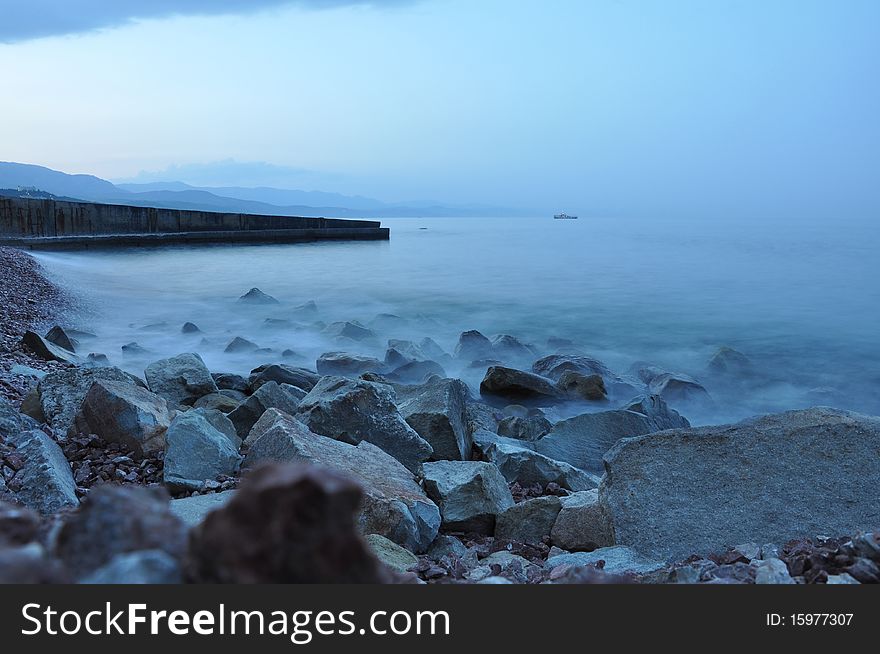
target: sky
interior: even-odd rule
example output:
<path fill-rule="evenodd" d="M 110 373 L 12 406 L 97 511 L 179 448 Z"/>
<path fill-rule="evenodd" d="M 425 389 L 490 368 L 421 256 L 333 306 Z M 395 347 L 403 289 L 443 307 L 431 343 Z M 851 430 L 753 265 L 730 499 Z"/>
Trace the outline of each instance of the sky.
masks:
<path fill-rule="evenodd" d="M 117 180 L 178 180 L 206 186 L 261 185 L 358 194 L 390 201 L 428 200 L 447 203 L 523 207 L 600 216 L 796 219 L 808 215 L 830 220 L 844 214 L 874 217 L 880 209 L 880 5 L 876 0 L 401 0 L 224 0 L 0 0 L 0 72 L 5 86 L 0 107 L 0 158 Z"/>

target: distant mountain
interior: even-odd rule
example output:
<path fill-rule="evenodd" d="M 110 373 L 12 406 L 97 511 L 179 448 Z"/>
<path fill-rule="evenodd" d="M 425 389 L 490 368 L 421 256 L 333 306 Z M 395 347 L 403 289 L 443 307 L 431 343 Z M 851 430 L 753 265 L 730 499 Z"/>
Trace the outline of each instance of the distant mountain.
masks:
<path fill-rule="evenodd" d="M 16 189 L 20 187 L 28 187 L 68 199 L 76 198 L 85 201 L 176 209 L 272 215 L 335 217 L 411 217 L 523 216 L 529 213 L 506 208 L 475 206 L 445 206 L 441 205 L 421 206 L 417 203 L 387 204 L 371 198 L 313 191 L 288 190 L 263 187 L 254 188 L 232 187 L 194 187 L 181 182 L 128 183 L 115 185 L 108 181 L 91 175 L 72 175 L 36 165 L 0 161 L 0 188 Z"/>

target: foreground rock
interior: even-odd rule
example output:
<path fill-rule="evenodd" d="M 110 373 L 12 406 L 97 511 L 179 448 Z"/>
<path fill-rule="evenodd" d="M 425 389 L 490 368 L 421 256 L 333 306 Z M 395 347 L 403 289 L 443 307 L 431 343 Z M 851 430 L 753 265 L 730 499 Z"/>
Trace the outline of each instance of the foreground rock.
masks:
<path fill-rule="evenodd" d="M 266 410 L 274 408 L 292 415 L 296 412 L 299 406 L 298 400 L 282 388 L 274 380 L 261 385 L 254 394 L 244 400 L 232 411 L 228 415 L 239 437 L 244 440 L 250 431 Z"/>
<path fill-rule="evenodd" d="M 300 403 L 296 416 L 315 433 L 353 444 L 365 441 L 372 443 L 397 459 L 412 471 L 418 470 L 421 462 L 428 460 L 433 452 L 431 445 L 418 434 L 403 418 L 395 405 L 393 391 L 389 386 L 362 380 L 350 380 L 340 377 L 323 377 Z"/>
<path fill-rule="evenodd" d="M 157 361 L 149 365 L 145 370 L 145 376 L 148 387 L 154 393 L 164 398 L 172 409 L 182 405 L 192 405 L 201 397 L 218 392 L 218 387 L 200 356 L 192 353 L 186 353 L 170 358 Z"/>
<path fill-rule="evenodd" d="M 40 430 L 32 430 L 15 436 L 13 442 L 16 446 L 16 453 L 22 457 L 22 465 L 9 484 L 16 500 L 43 515 L 51 515 L 63 509 L 78 506 L 79 501 L 76 495 L 76 487 L 70 466 L 58 444 Z"/>
<path fill-rule="evenodd" d="M 552 527 L 551 538 L 553 545 L 568 551 L 589 551 L 614 545 L 614 539 L 609 518 L 600 504 L 597 490 L 586 490 L 561 499 L 561 509 Z"/>
<path fill-rule="evenodd" d="M 413 476 L 400 462 L 377 447 L 367 442 L 355 446 L 312 433 L 298 421 L 275 410 L 268 410 L 255 429 L 263 434 L 252 443 L 244 464 L 246 468 L 253 468 L 265 462 L 294 462 L 309 463 L 332 469 L 357 481 L 363 489 L 364 497 L 358 520 L 361 532 L 380 534 L 414 552 L 424 552 L 436 536 L 441 522 L 439 509 L 426 495 Z"/>
<path fill-rule="evenodd" d="M 560 498 L 555 496 L 545 496 L 524 501 L 510 507 L 498 516 L 496 520 L 495 535 L 497 539 L 527 543 L 540 543 L 549 537 L 562 505 Z"/>
<path fill-rule="evenodd" d="M 164 462 L 164 481 L 171 490 L 200 490 L 207 480 L 215 480 L 220 476 L 231 476 L 238 472 L 242 459 L 239 453 L 240 440 L 231 421 L 219 412 L 200 409 L 194 409 L 176 417 L 166 432 L 166 452 Z"/>
<path fill-rule="evenodd" d="M 606 455 L 606 474 L 599 497 L 613 524 L 615 541 L 650 556 L 667 560 L 724 550 L 737 542 L 785 542 L 796 537 L 848 533 L 870 529 L 880 521 L 876 490 L 880 485 L 880 419 L 823 407 L 762 417 L 727 426 L 668 431 L 622 441 Z"/>
<path fill-rule="evenodd" d="M 564 398 L 562 392 L 548 379 L 535 374 L 501 366 L 491 366 L 487 371 L 480 385 L 480 391 L 483 396 L 498 397 L 514 401 L 526 401 L 550 403 L 554 403 Z"/>
<path fill-rule="evenodd" d="M 466 460 L 470 458 L 473 443 L 468 430 L 466 408 L 470 395 L 466 385 L 462 381 L 455 379 L 434 379 L 420 386 L 404 387 L 396 387 L 398 409 L 405 420 L 433 449 L 433 459 Z"/>
<path fill-rule="evenodd" d="M 121 444 L 142 456 L 163 451 L 165 446 L 165 433 L 171 422 L 171 415 L 164 399 L 144 389 L 129 383 L 99 380 L 94 382 L 85 397 L 75 420 L 74 430 L 79 433 L 96 435 L 108 442 Z"/>
<path fill-rule="evenodd" d="M 201 495 L 194 495 L 178 499 L 172 499 L 169 505 L 170 511 L 188 527 L 193 527 L 201 523 L 210 512 L 224 506 L 234 495 L 236 491 L 229 490 L 217 493 L 209 493 Z"/>
<path fill-rule="evenodd" d="M 362 498 L 361 490 L 351 479 L 331 471 L 305 465 L 267 466 L 254 473 L 225 506 L 213 512 L 192 532 L 187 570 L 190 580 L 205 583 L 386 583 L 393 579 L 387 568 L 373 555 L 357 531 L 356 517 Z"/>
<path fill-rule="evenodd" d="M 489 534 L 494 532 L 496 516 L 511 507 L 514 503 L 505 479 L 494 465 L 485 462 L 469 461 L 441 461 L 424 464 L 425 487 L 428 494 L 440 508 L 444 529 L 451 531 L 470 531 Z"/>

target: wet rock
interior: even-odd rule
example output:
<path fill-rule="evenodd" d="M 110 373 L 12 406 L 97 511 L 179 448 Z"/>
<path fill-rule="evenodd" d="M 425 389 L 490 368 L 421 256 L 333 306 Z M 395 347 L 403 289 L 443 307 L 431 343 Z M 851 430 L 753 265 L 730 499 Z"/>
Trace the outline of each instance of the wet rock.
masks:
<path fill-rule="evenodd" d="M 106 564 L 81 579 L 79 583 L 86 584 L 180 584 L 183 580 L 181 566 L 179 561 L 160 550 L 146 550 L 116 555 Z"/>
<path fill-rule="evenodd" d="M 495 538 L 508 541 L 516 541 L 524 543 L 541 543 L 545 538 L 549 537 L 562 505 L 560 498 L 553 496 L 546 496 L 523 501 L 510 507 L 496 517 Z"/>
<path fill-rule="evenodd" d="M 187 322 L 183 324 L 181 329 L 181 333 L 186 334 L 192 334 L 201 333 L 201 329 L 195 324 L 191 322 Z"/>
<path fill-rule="evenodd" d="M 545 567 L 552 569 L 562 565 L 575 567 L 586 566 L 595 566 L 606 572 L 615 574 L 654 575 L 663 570 L 664 564 L 641 555 L 628 547 L 620 546 L 614 546 L 597 549 L 591 552 L 576 552 L 556 555 L 548 558 Z"/>
<path fill-rule="evenodd" d="M 733 425 L 669 431 L 622 441 L 606 454 L 606 475 L 599 495 L 612 520 L 616 542 L 665 560 L 722 550 L 731 543 L 753 540 L 760 542 L 786 542 L 794 537 L 865 530 L 877 523 L 876 489 L 880 483 L 880 461 L 875 454 L 880 444 L 880 419 L 822 407 L 761 417 Z M 805 484 L 804 479 L 820 481 Z"/>
<path fill-rule="evenodd" d="M 432 339 L 427 336 L 419 341 L 418 346 L 420 350 L 427 359 L 442 362 L 450 361 L 452 358 L 449 354 Z"/>
<path fill-rule="evenodd" d="M 122 486 L 104 485 L 93 489 L 83 502 L 79 510 L 66 517 L 58 533 L 55 548 L 56 554 L 77 578 L 82 578 L 112 561 L 117 555 L 145 550 L 161 550 L 176 560 L 181 560 L 186 548 L 186 528 L 169 510 L 167 493 L 162 488 L 128 485 Z"/>
<path fill-rule="evenodd" d="M 258 288 L 252 288 L 247 293 L 240 297 L 238 301 L 245 304 L 266 305 L 275 304 L 279 304 L 279 301 L 275 298 L 265 293 Z"/>
<path fill-rule="evenodd" d="M 165 446 L 165 433 L 171 422 L 171 416 L 165 399 L 133 384 L 99 379 L 94 382 L 83 400 L 73 428 L 75 433 L 94 434 L 109 443 L 118 443 L 142 456 L 162 451 Z"/>
<path fill-rule="evenodd" d="M 136 342 L 132 342 L 121 346 L 122 356 L 128 358 L 134 358 L 146 356 L 150 354 L 149 350 L 141 346 Z"/>
<path fill-rule="evenodd" d="M 236 337 L 231 341 L 229 342 L 224 350 L 227 353 L 250 353 L 258 351 L 260 349 L 258 345 L 247 339 L 240 337 Z"/>
<path fill-rule="evenodd" d="M 320 355 L 316 362 L 317 371 L 321 375 L 336 375 L 354 377 L 369 372 L 376 372 L 380 373 L 385 370 L 385 364 L 373 357 L 350 354 L 343 352 L 328 352 Z"/>
<path fill-rule="evenodd" d="M 231 421 L 217 411 L 208 413 L 200 408 L 179 415 L 172 421 L 166 434 L 166 452 L 164 462 L 164 482 L 171 490 L 199 490 L 207 480 L 213 480 L 222 475 L 233 476 L 238 470 L 242 460 L 238 450 L 241 442 Z"/>
<path fill-rule="evenodd" d="M 747 376 L 753 373 L 753 367 L 751 362 L 744 354 L 730 347 L 723 346 L 712 356 L 707 365 L 707 369 L 712 373 L 719 375 Z"/>
<path fill-rule="evenodd" d="M 555 381 L 559 381 L 565 371 L 572 371 L 586 376 L 598 375 L 604 378 L 613 378 L 612 374 L 605 364 L 598 360 L 587 356 L 567 354 L 555 354 L 536 360 L 532 367 L 532 372 Z"/>
<path fill-rule="evenodd" d="M 573 492 L 596 488 L 598 484 L 598 477 L 585 472 L 567 463 L 554 460 L 529 448 L 531 443 L 504 438 L 481 429 L 474 434 L 475 443 L 485 459 L 496 465 L 506 480 L 511 483 L 517 482 L 525 487 L 537 484 L 543 488 L 552 483 Z"/>
<path fill-rule="evenodd" d="M 14 492 L 15 499 L 26 506 L 43 515 L 51 515 L 63 509 L 78 506 L 79 501 L 76 495 L 76 487 L 70 465 L 57 443 L 40 430 L 32 430 L 15 436 L 13 441 L 16 446 L 16 451 L 23 459 L 23 466 L 16 473 L 9 485 Z"/>
<path fill-rule="evenodd" d="M 418 558 L 411 552 L 390 540 L 378 534 L 370 534 L 365 537 L 366 544 L 375 556 L 385 565 L 399 573 L 404 573 L 410 568 L 414 566 L 418 563 Z"/>
<path fill-rule="evenodd" d="M 358 519 L 358 525 L 363 533 L 378 533 L 414 552 L 423 552 L 435 538 L 440 525 L 440 513 L 437 506 L 428 498 L 411 473 L 398 460 L 366 441 L 355 446 L 303 430 L 303 425 L 296 420 L 277 411 L 268 411 L 260 428 L 262 435 L 253 442 L 245 459 L 245 467 L 250 469 L 266 462 L 294 462 L 309 463 L 332 469 L 357 481 L 363 489 L 364 499 Z"/>
<path fill-rule="evenodd" d="M 45 361 L 54 361 L 74 364 L 79 362 L 79 358 L 71 351 L 67 350 L 52 343 L 33 331 L 27 331 L 22 338 L 21 343 L 24 348 Z"/>
<path fill-rule="evenodd" d="M 295 397 L 286 392 L 275 381 L 270 381 L 261 385 L 254 394 L 244 400 L 232 411 L 227 415 L 233 424 L 237 433 L 241 439 L 245 439 L 251 430 L 266 410 L 274 408 L 291 415 L 297 412 L 299 404 Z"/>
<path fill-rule="evenodd" d="M 244 393 L 250 392 L 249 384 L 247 379 L 240 375 L 228 373 L 214 373 L 211 376 L 219 390 L 232 390 Z"/>
<path fill-rule="evenodd" d="M 255 472 L 225 506 L 211 513 L 194 529 L 191 538 L 188 570 L 191 580 L 206 583 L 381 583 L 392 580 L 386 569 L 369 550 L 357 531 L 357 514 L 363 495 L 355 482 L 337 473 L 312 466 L 269 466 Z"/>
<path fill-rule="evenodd" d="M 425 440 L 406 422 L 395 404 L 394 394 L 390 386 L 362 380 L 350 380 L 340 377 L 324 377 L 300 403 L 296 417 L 316 433 L 352 444 L 369 441 L 397 459 L 412 471 L 418 470 L 420 463 L 429 459 L 433 452 L 431 445 Z"/>
<path fill-rule="evenodd" d="M 390 368 L 398 367 L 411 362 L 427 360 L 431 358 L 425 354 L 418 345 L 409 340 L 389 339 L 385 357 L 385 364 Z"/>
<path fill-rule="evenodd" d="M 648 395 L 639 397 L 629 402 L 623 409 L 641 414 L 647 418 L 652 432 L 668 429 L 687 428 L 691 426 L 689 421 L 669 406 L 660 395 Z"/>
<path fill-rule="evenodd" d="M 227 395 L 218 392 L 206 395 L 198 399 L 193 406 L 196 408 L 201 408 L 217 410 L 227 414 L 237 408 L 241 401 Z"/>
<path fill-rule="evenodd" d="M 504 398 L 508 400 L 554 403 L 562 399 L 562 395 L 551 380 L 534 374 L 501 366 L 492 366 L 487 371 L 480 385 L 480 393 L 484 396 Z"/>
<path fill-rule="evenodd" d="M 86 365 L 93 366 L 109 366 L 110 364 L 109 358 L 105 354 L 101 353 L 89 353 L 86 358 Z"/>
<path fill-rule="evenodd" d="M 43 415 L 48 423 L 57 434 L 66 434 L 72 428 L 76 414 L 79 410 L 86 395 L 95 381 L 102 380 L 122 383 L 145 388 L 144 382 L 133 376 L 117 368 L 111 367 L 90 368 L 76 367 L 53 372 L 47 375 L 38 383 L 37 390 Z"/>
<path fill-rule="evenodd" d="M 400 413 L 407 423 L 411 427 L 433 448 L 433 459 L 438 460 L 442 459 L 465 460 L 469 459 L 473 445 L 467 426 L 466 408 L 470 395 L 466 385 L 462 381 L 455 379 L 434 379 L 423 385 L 397 388 L 397 403 Z"/>
<path fill-rule="evenodd" d="M 541 412 L 537 411 L 526 416 L 509 416 L 504 418 L 498 422 L 497 433 L 502 436 L 525 441 L 536 441 L 547 433 L 552 429 L 552 425 Z"/>
<path fill-rule="evenodd" d="M 571 370 L 567 370 L 562 373 L 556 385 L 562 393 L 571 398 L 580 399 L 591 401 L 601 401 L 607 399 L 607 393 L 603 378 L 598 374 L 587 375 Z"/>
<path fill-rule="evenodd" d="M 468 421 L 468 430 L 472 434 L 478 431 L 486 431 L 496 433 L 498 428 L 499 420 L 503 417 L 497 409 L 487 404 L 477 401 L 470 401 L 466 408 L 466 413 Z"/>
<path fill-rule="evenodd" d="M 40 519 L 37 513 L 25 506 L 18 504 L 0 501 L 0 549 L 24 545 L 36 539 L 40 525 Z"/>
<path fill-rule="evenodd" d="M 463 332 L 460 336 L 454 351 L 454 358 L 465 361 L 469 361 L 492 358 L 493 354 L 491 341 L 478 331 L 473 330 Z"/>
<path fill-rule="evenodd" d="M 169 506 L 170 512 L 178 518 L 188 527 L 193 527 L 202 522 L 208 513 L 225 505 L 234 495 L 237 491 L 229 490 L 217 493 L 210 493 L 171 500 Z"/>
<path fill-rule="evenodd" d="M 428 495 L 440 508 L 444 528 L 449 531 L 456 530 L 492 534 L 495 527 L 496 516 L 515 504 L 504 477 L 492 463 L 473 461 L 439 461 L 424 464 L 424 484 Z"/>
<path fill-rule="evenodd" d="M 653 378 L 648 385 L 648 393 L 658 395 L 667 401 L 678 402 L 699 402 L 712 401 L 706 389 L 695 379 L 682 373 L 664 373 Z"/>
<path fill-rule="evenodd" d="M 75 343 L 61 326 L 56 325 L 45 335 L 45 340 L 69 352 L 75 353 L 76 351 Z"/>
<path fill-rule="evenodd" d="M 329 325 L 323 330 L 325 334 L 334 337 L 339 337 L 356 341 L 362 341 L 376 339 L 376 333 L 356 321 L 348 321 L 346 322 L 334 322 Z"/>
<path fill-rule="evenodd" d="M 514 336 L 503 334 L 494 337 L 491 342 L 492 350 L 493 355 L 503 360 L 530 361 L 537 355 L 536 350 L 531 346 L 524 344 Z"/>
<path fill-rule="evenodd" d="M 286 384 L 297 387 L 307 392 L 311 390 L 322 376 L 308 369 L 280 364 L 269 364 L 257 368 L 252 371 L 247 383 L 251 392 L 255 391 L 266 382 L 273 381 L 281 385 Z"/>
<path fill-rule="evenodd" d="M 410 321 L 398 315 L 386 313 L 379 314 L 369 322 L 370 327 L 375 330 L 383 333 L 388 332 L 406 330 L 410 325 Z"/>
<path fill-rule="evenodd" d="M 446 372 L 439 364 L 433 361 L 411 361 L 393 369 L 387 376 L 390 380 L 403 383 L 421 383 L 433 376 L 441 378 L 446 378 Z"/>
<path fill-rule="evenodd" d="M 148 387 L 154 393 L 164 398 L 170 407 L 175 408 L 182 405 L 187 405 L 191 406 L 201 397 L 218 392 L 218 387 L 200 356 L 193 353 L 185 353 L 174 357 L 160 360 L 150 364 L 145 370 L 145 376 Z"/>
<path fill-rule="evenodd" d="M 599 502 L 598 491 L 594 489 L 576 493 L 561 500 L 561 509 L 552 528 L 551 540 L 554 545 L 569 551 L 589 551 L 614 545 L 613 531 L 610 521 Z"/>

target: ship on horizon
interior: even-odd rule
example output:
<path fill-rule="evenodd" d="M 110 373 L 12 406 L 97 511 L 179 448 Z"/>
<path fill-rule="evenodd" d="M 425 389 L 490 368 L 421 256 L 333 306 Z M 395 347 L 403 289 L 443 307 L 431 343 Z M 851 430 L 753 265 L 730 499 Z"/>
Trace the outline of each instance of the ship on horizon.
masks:
<path fill-rule="evenodd" d="M 569 215 L 565 213 L 560 213 L 560 214 L 553 215 L 554 219 L 561 220 L 571 220 L 578 219 L 578 216 Z"/>

